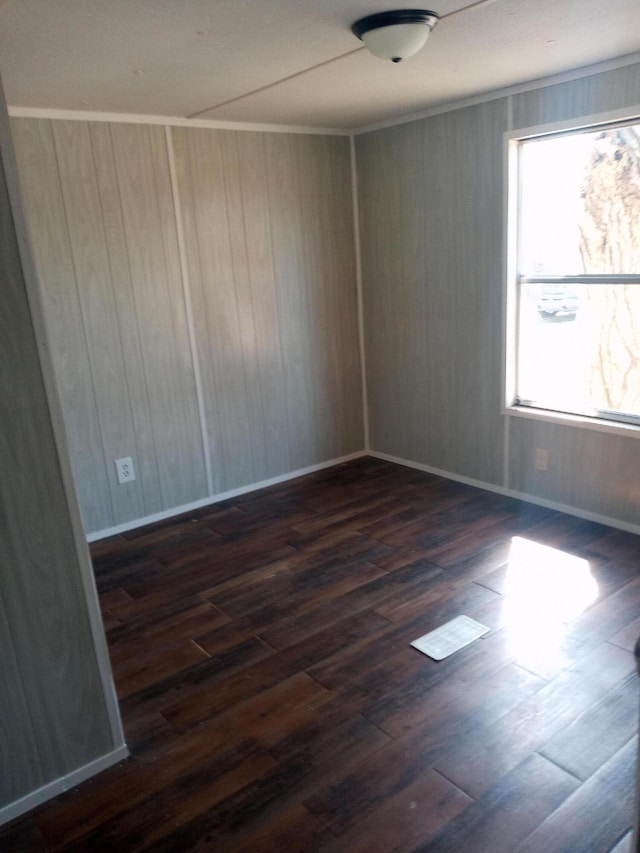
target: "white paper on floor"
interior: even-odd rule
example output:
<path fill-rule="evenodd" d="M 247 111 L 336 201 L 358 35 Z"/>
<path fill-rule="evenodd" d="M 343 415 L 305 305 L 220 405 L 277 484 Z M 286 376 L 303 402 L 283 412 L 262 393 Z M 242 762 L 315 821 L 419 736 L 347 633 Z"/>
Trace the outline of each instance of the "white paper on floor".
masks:
<path fill-rule="evenodd" d="M 442 660 L 457 651 L 489 632 L 490 628 L 466 616 L 462 615 L 453 619 L 436 629 L 411 642 L 412 646 L 435 660 Z"/>

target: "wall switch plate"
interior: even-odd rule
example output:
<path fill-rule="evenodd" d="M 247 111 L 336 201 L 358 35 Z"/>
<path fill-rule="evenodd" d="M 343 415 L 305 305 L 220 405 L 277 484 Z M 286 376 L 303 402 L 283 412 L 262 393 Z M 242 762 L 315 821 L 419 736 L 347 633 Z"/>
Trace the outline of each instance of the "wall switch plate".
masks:
<path fill-rule="evenodd" d="M 123 484 L 134 481 L 136 478 L 132 458 L 130 457 L 114 460 L 118 483 Z"/>
<path fill-rule="evenodd" d="M 546 472 L 548 469 L 548 450 L 541 448 L 536 448 L 535 455 L 535 469 L 539 471 Z"/>

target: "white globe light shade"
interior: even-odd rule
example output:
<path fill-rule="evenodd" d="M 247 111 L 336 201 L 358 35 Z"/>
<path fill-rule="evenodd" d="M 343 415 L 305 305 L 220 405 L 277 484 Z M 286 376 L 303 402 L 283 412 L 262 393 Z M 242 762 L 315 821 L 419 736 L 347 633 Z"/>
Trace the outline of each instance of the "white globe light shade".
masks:
<path fill-rule="evenodd" d="M 373 14 L 361 19 L 352 25 L 352 31 L 365 45 L 372 54 L 382 59 L 398 62 L 416 54 L 425 44 L 430 32 L 438 21 L 438 14 L 429 11 L 417 9 L 403 9 Z"/>
<path fill-rule="evenodd" d="M 425 44 L 431 30 L 426 24 L 398 24 L 371 30 L 362 35 L 362 40 L 370 52 L 379 58 L 396 62 L 410 57 L 417 53 Z"/>

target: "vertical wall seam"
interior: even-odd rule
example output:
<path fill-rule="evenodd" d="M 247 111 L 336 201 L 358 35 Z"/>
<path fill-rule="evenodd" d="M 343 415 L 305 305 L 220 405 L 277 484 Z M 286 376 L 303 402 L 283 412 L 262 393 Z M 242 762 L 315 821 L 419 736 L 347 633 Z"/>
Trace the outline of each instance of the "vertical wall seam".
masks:
<path fill-rule="evenodd" d="M 204 412 L 207 429 L 207 445 L 210 455 L 213 490 L 214 496 L 227 479 L 225 445 L 225 440 L 221 426 L 221 407 L 219 402 L 222 397 L 218 372 L 212 368 L 211 354 L 214 350 L 213 343 L 215 335 L 212 329 L 210 313 L 210 295 L 205 283 L 205 261 L 203 257 L 203 247 L 208 239 L 203 235 L 201 223 L 195 211 L 195 204 L 198 167 L 197 163 L 201 152 L 201 137 L 197 135 L 203 131 L 194 130 L 189 133 L 183 133 L 184 161 L 187 203 L 185 207 L 191 206 L 193 223 L 195 248 L 190 254 L 191 264 L 197 263 L 196 279 L 198 283 L 189 291 L 192 295 L 195 289 L 201 290 L 203 319 L 204 347 L 202 361 L 206 359 L 209 363 L 207 393 L 211 395 L 208 400 L 203 391 Z M 216 441 L 212 441 L 209 432 L 211 428 L 214 432 Z M 174 133 L 172 128 L 172 144 L 175 153 Z"/>
<path fill-rule="evenodd" d="M 170 240 L 165 233 L 165 209 L 163 201 L 162 181 L 159 170 L 157 176 L 153 164 L 149 176 L 152 182 L 149 200 L 154 202 L 153 211 L 149 213 L 155 222 L 158 234 L 161 242 L 159 259 L 163 260 L 163 274 L 154 280 L 160 284 L 156 288 L 155 298 L 159 299 L 160 292 L 166 299 L 166 305 L 169 311 L 169 320 L 172 333 L 170 337 L 171 351 L 173 355 L 174 369 L 179 371 L 180 357 L 180 339 L 179 335 L 180 323 L 177 312 L 172 309 L 172 297 L 174 289 L 174 282 L 172 274 L 171 251 L 169 247 Z M 171 194 L 169 201 L 175 229 L 175 239 L 178 244 L 176 218 L 177 212 L 171 176 L 169 173 L 169 190 Z M 151 163 L 153 163 L 156 133 L 154 128 L 150 127 L 145 128 Z M 171 437 L 175 443 L 184 442 L 185 438 L 182 428 L 178 431 L 175 423 L 172 428 Z M 164 147 L 163 151 L 158 150 L 158 154 L 166 158 L 170 173 L 169 156 L 166 127 L 165 127 L 163 143 Z M 193 476 L 195 472 L 195 467 L 190 473 L 188 486 L 190 491 L 193 487 Z M 146 164 L 141 173 L 143 181 L 147 178 Z M 175 480 L 171 487 L 172 501 L 175 493 L 176 483 Z M 183 282 L 183 271 L 179 260 L 181 285 Z M 205 461 L 205 446 L 203 443 L 203 461 Z M 163 485 L 163 477 L 160 481 L 161 492 Z M 198 405 L 197 387 L 196 389 L 196 405 Z M 169 471 L 165 470 L 165 477 L 169 477 Z M 179 381 L 180 377 L 176 372 L 176 377 Z M 190 336 L 187 324 L 187 335 Z M 166 226 L 171 224 L 166 220 Z M 194 372 L 194 387 L 195 383 L 195 370 Z M 187 424 L 187 417 L 183 423 Z M 168 482 L 166 488 L 170 488 Z M 155 420 L 153 424 L 155 430 Z"/>
<path fill-rule="evenodd" d="M 503 225 L 502 229 L 503 241 L 503 280 L 501 284 L 502 302 L 501 308 L 503 320 L 502 343 L 502 384 L 501 395 L 504 409 L 506 391 L 507 373 L 507 343 L 509 339 L 507 302 L 510 284 L 507 279 L 509 274 L 508 254 L 509 216 L 509 161 L 508 152 L 503 143 L 502 154 L 504 159 L 503 166 L 504 185 L 503 190 Z M 510 488 L 510 434 L 511 418 L 506 412 L 503 416 L 503 487 Z M 513 128 L 513 95 L 508 95 L 506 99 L 507 119 L 507 131 L 511 132 Z"/>
<path fill-rule="evenodd" d="M 370 450 L 369 412 L 367 379 L 363 291 L 361 248 L 359 216 L 358 186 L 357 177 L 357 164 L 355 142 L 355 138 L 353 134 L 349 137 L 350 149 L 352 192 L 353 224 L 355 259 L 358 326 L 362 395 L 362 408 L 364 436 L 364 450 Z"/>
<path fill-rule="evenodd" d="M 186 316 L 189 341 L 194 377 L 207 484 L 207 489 L 209 496 L 214 496 L 209 442 L 201 374 L 197 349 L 187 259 L 182 216 L 180 206 L 180 200 L 176 169 L 172 132 L 171 126 L 165 125 L 165 134 L 169 167 L 177 237 L 182 289 Z"/>

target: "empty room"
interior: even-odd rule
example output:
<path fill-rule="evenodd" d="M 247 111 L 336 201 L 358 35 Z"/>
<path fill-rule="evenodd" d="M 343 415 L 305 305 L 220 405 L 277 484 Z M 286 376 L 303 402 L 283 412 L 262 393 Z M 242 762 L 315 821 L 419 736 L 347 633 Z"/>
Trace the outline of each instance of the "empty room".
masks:
<path fill-rule="evenodd" d="M 0 336 L 0 849 L 4 851 L 223 851 L 227 853 L 409 853 L 413 851 L 637 853 L 640 594 L 640 17 L 637 0 L 539 0 L 442 0 L 426 9 L 360 0 L 112 0 L 0 0 L 0 193 L 2 197 Z"/>

